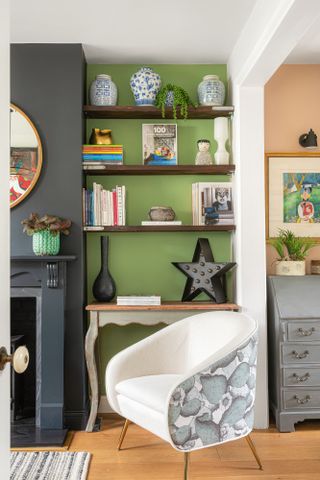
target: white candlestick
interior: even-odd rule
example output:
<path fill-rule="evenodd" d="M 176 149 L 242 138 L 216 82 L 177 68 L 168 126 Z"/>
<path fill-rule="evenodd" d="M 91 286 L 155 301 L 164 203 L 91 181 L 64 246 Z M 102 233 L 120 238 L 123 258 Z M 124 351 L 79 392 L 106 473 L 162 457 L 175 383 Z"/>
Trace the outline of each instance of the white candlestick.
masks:
<path fill-rule="evenodd" d="M 224 117 L 218 117 L 214 119 L 214 138 L 217 142 L 218 146 L 216 153 L 214 155 L 216 165 L 229 164 L 229 154 L 225 147 L 226 142 L 228 139 L 228 118 Z"/>

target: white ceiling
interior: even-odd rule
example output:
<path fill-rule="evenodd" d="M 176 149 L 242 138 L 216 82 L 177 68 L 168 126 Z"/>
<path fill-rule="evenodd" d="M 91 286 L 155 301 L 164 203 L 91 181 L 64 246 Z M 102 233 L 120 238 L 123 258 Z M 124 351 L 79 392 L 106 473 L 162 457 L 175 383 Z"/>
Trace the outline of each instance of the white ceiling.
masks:
<path fill-rule="evenodd" d="M 286 59 L 286 63 L 291 64 L 320 64 L 320 19 L 317 19 L 313 25 L 299 43 L 290 54 Z"/>
<path fill-rule="evenodd" d="M 88 63 L 226 63 L 235 43 L 257 0 L 90 0 L 11 0 L 11 43 L 83 43 Z"/>

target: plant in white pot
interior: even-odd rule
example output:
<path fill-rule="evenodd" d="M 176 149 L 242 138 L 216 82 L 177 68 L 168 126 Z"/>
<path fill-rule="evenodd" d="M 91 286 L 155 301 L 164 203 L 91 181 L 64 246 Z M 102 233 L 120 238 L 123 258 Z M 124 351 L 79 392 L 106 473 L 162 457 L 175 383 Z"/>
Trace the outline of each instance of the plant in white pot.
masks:
<path fill-rule="evenodd" d="M 285 229 L 279 229 L 279 236 L 270 240 L 270 244 L 275 248 L 278 254 L 276 265 L 276 275 L 305 275 L 306 270 L 305 267 L 305 261 L 310 249 L 314 247 L 316 243 L 312 238 L 304 237 L 297 237 L 292 231 Z"/>

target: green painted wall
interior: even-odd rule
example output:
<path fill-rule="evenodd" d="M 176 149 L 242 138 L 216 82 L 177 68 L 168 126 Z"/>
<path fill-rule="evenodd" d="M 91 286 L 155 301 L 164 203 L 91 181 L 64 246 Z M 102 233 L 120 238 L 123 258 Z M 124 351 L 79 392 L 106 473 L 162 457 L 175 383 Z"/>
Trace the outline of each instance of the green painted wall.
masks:
<path fill-rule="evenodd" d="M 160 294 L 163 300 L 180 300 L 186 277 L 170 264 L 174 261 L 191 260 L 197 239 L 201 235 L 196 232 L 165 233 L 113 233 L 109 234 L 110 242 L 110 252 L 109 266 L 117 286 L 117 295 L 131 294 Z M 88 177 L 86 185 L 91 186 L 94 180 L 109 189 L 117 185 L 127 185 L 127 225 L 139 225 L 142 220 L 147 220 L 150 207 L 156 205 L 171 205 L 175 211 L 178 219 L 185 223 L 191 224 L 191 183 L 199 181 L 229 181 L 227 176 L 186 176 L 134 176 Z M 87 141 L 93 127 L 112 129 L 114 143 L 124 144 L 125 164 L 142 164 L 141 131 L 142 123 L 159 123 L 163 121 L 129 120 L 105 120 L 87 120 Z M 108 359 L 120 350 L 162 327 L 145 327 L 137 325 L 131 325 L 126 327 L 106 326 L 99 335 L 98 350 L 101 390 L 104 394 L 104 372 Z M 161 76 L 162 84 L 171 82 L 181 86 L 187 90 L 193 101 L 197 103 L 197 86 L 205 74 L 216 74 L 226 83 L 226 65 L 151 65 Z M 212 154 L 216 148 L 213 136 L 213 120 L 178 120 L 178 164 L 193 164 L 197 150 L 196 141 L 200 138 L 207 138 L 212 141 Z M 87 65 L 87 87 L 98 73 L 110 74 L 118 89 L 118 103 L 124 105 L 134 104 L 129 82 L 131 76 L 141 65 Z M 92 284 L 100 268 L 100 233 L 89 233 L 87 237 L 88 302 L 93 301 Z M 231 234 L 224 232 L 204 234 L 210 242 L 216 260 L 227 261 L 231 259 Z M 232 274 L 228 279 L 229 300 L 232 300 Z M 172 118 L 163 122 L 173 123 Z M 204 294 L 198 300 L 208 298 Z"/>

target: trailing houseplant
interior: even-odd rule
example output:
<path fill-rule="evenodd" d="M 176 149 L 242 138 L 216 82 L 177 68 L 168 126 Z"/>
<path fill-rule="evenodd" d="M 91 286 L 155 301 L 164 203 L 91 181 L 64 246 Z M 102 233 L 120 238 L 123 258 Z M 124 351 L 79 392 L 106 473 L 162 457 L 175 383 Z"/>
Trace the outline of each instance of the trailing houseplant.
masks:
<path fill-rule="evenodd" d="M 269 241 L 270 245 L 276 249 L 278 255 L 276 267 L 276 273 L 282 275 L 305 275 L 305 260 L 311 248 L 315 247 L 316 243 L 312 238 L 306 237 L 298 237 L 293 232 L 288 229 L 279 229 L 279 236 Z"/>
<path fill-rule="evenodd" d="M 177 86 L 173 84 L 167 84 L 161 88 L 156 97 L 156 101 L 155 103 L 156 107 L 160 108 L 162 112 L 162 117 L 165 118 L 165 108 L 172 105 L 173 113 L 173 118 L 177 120 L 177 107 L 180 107 L 180 114 L 182 118 L 186 119 L 188 115 L 188 106 L 193 104 L 187 92 L 181 87 Z"/>
<path fill-rule="evenodd" d="M 67 235 L 69 235 L 69 229 L 71 225 L 71 221 L 68 219 L 64 219 L 60 217 L 47 214 L 41 217 L 36 213 L 31 213 L 28 218 L 24 219 L 21 223 L 24 225 L 23 230 L 28 235 L 33 237 L 33 250 L 36 255 L 58 255 L 60 248 L 60 233 Z"/>

